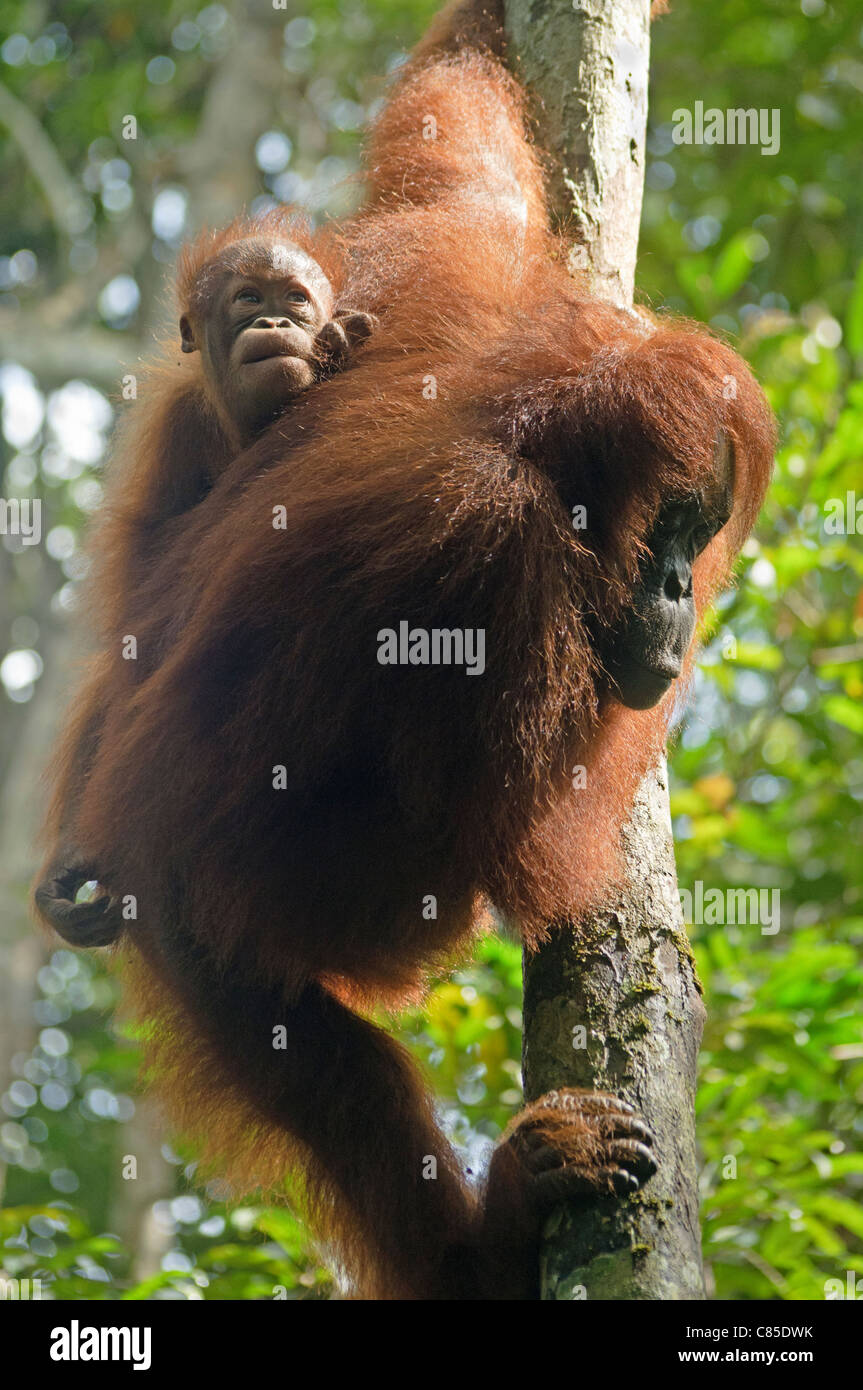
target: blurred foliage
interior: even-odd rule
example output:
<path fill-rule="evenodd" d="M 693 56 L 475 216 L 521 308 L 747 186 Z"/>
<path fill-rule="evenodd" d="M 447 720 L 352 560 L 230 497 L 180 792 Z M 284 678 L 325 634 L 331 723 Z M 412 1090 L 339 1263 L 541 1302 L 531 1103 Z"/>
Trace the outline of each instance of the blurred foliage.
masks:
<path fill-rule="evenodd" d="M 860 949 L 863 938 L 863 384 L 863 185 L 859 176 L 863 10 L 824 0 L 675 0 L 674 13 L 654 27 L 649 157 L 638 283 L 653 307 L 700 318 L 742 345 L 782 421 L 777 476 L 756 536 L 747 546 L 738 590 L 720 602 L 712 618 L 689 712 L 673 753 L 673 809 L 681 887 L 779 889 L 782 926 L 774 933 L 755 924 L 691 927 L 708 1005 L 699 1105 L 705 1250 L 717 1298 L 822 1298 L 825 1280 L 863 1271 L 863 1032 Z M 329 1290 L 301 1229 L 284 1208 L 224 1206 L 217 1191 L 193 1189 L 194 1164 L 165 1147 L 167 1197 L 153 1213 L 172 1241 L 160 1275 L 143 1285 L 131 1279 L 129 1252 L 112 1232 L 122 1127 L 132 1105 L 134 1049 L 104 1029 L 111 988 L 98 963 L 60 950 L 42 972 L 38 1046 L 16 1062 L 16 1080 L 1 1102 L 0 1154 L 9 1164 L 0 1246 L 6 1275 L 42 1278 L 59 1297 L 309 1298 Z M 193 133 L 212 65 L 232 41 L 231 18 L 218 4 L 196 13 L 182 4 L 0 0 L 0 82 L 33 110 L 87 200 L 87 221 L 64 237 L 53 224 L 20 150 L 7 141 L 0 154 L 0 305 L 35 305 L 76 279 L 101 291 L 114 274 L 109 254 L 131 216 L 150 218 L 160 184 L 150 171 L 146 188 L 116 140 L 118 120 L 133 109 L 165 157 Z M 402 46 L 414 38 L 436 6 L 410 0 L 313 0 L 285 14 L 286 131 L 296 152 L 285 170 L 260 175 L 261 198 L 307 196 L 317 214 L 338 206 L 337 180 L 356 162 L 358 126 Z M 515 946 L 492 938 L 431 997 L 430 1010 L 401 1020 L 401 1032 L 430 1071 L 447 1127 L 473 1170 L 519 1103 L 520 961 Z M 38 487 L 50 512 L 48 554 L 15 554 L 0 650 L 5 652 L 7 751 L 39 675 L 40 628 L 32 616 L 46 587 L 63 597 L 80 572 L 77 547 L 83 514 L 98 502 L 99 447 L 64 446 L 63 423 L 77 402 L 97 435 L 106 425 L 93 403 L 58 392 L 29 441 L 6 437 L 6 496 Z M 699 100 L 708 108 L 776 107 L 781 118 L 781 150 L 772 157 L 751 146 L 673 144 L 672 113 Z M 121 313 L 101 296 L 90 312 L 118 331 L 136 327 L 134 306 Z M 159 263 L 169 260 L 175 243 L 154 233 L 142 254 Z"/>

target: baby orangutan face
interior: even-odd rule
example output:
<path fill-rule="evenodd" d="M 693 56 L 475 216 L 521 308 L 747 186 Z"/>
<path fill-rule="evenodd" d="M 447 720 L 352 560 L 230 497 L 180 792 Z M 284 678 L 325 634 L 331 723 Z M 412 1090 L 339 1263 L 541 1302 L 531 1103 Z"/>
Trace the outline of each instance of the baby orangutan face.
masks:
<path fill-rule="evenodd" d="M 284 409 L 291 399 L 314 383 L 327 370 L 342 364 L 351 346 L 365 340 L 374 324 L 370 315 L 341 311 L 333 317 L 334 289 L 316 261 L 294 243 L 249 239 L 234 243 L 200 271 L 189 310 L 180 320 L 183 352 L 201 351 L 204 373 L 216 408 L 235 442 L 243 448 Z"/>

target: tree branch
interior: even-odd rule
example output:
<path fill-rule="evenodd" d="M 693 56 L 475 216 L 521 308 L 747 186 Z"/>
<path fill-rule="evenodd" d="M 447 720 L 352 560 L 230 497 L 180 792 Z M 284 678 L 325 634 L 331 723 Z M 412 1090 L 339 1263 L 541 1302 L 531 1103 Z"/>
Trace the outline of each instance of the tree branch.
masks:
<path fill-rule="evenodd" d="M 40 312 L 25 325 L 21 312 L 0 311 L 0 359 L 14 362 L 31 371 L 44 391 L 54 389 L 74 378 L 84 378 L 108 394 L 118 392 L 124 371 L 134 371 L 142 349 L 139 340 L 128 335 L 92 327 L 55 331 Z"/>
<path fill-rule="evenodd" d="M 92 214 L 87 201 L 77 184 L 65 167 L 52 141 L 34 114 L 4 84 L 0 83 L 0 124 L 4 125 L 29 166 L 44 195 L 55 224 L 62 235 L 68 237 L 81 232 L 89 224 Z"/>
<path fill-rule="evenodd" d="M 233 8 L 235 40 L 226 56 L 218 63 L 208 84 L 196 135 L 178 154 L 178 172 L 188 188 L 194 226 L 219 226 L 231 220 L 254 195 L 259 185 L 252 151 L 257 139 L 274 121 L 279 94 L 287 79 L 280 61 L 280 38 L 285 18 L 283 11 L 253 0 L 237 0 Z"/>

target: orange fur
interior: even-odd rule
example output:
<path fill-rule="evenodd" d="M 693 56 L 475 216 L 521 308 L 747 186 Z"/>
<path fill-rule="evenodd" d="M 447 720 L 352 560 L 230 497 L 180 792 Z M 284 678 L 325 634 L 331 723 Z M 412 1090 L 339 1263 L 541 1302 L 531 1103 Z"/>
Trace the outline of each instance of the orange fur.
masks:
<path fill-rule="evenodd" d="M 80 771 L 81 728 L 69 734 L 52 829 L 87 847 L 112 891 L 136 895 L 139 915 L 122 942 L 133 1001 L 150 1026 L 147 1052 L 175 1121 L 199 1137 L 211 1165 L 238 1185 L 281 1190 L 287 1165 L 298 1163 L 311 1215 L 360 1290 L 371 1296 L 475 1296 L 495 1289 L 490 1249 L 507 1245 L 507 1289 L 528 1247 L 502 1232 L 527 1220 L 517 1176 L 496 1189 L 493 1230 L 463 1180 L 420 1080 L 398 1045 L 349 1007 L 406 998 L 472 934 L 489 900 L 536 942 L 555 918 L 575 918 L 614 881 L 619 831 L 641 777 L 664 743 L 671 702 L 641 715 L 609 699 L 590 630 L 626 611 L 649 530 L 664 498 L 696 489 L 710 474 L 718 429 L 733 439 L 737 464 L 734 517 L 696 566 L 699 607 L 724 579 L 765 493 L 772 455 L 771 416 L 747 368 L 726 346 L 688 325 L 655 324 L 597 302 L 566 275 L 547 225 L 540 166 L 525 133 L 519 89 L 490 55 L 470 51 L 411 64 L 391 95 L 368 146 L 369 206 L 337 236 L 309 240 L 310 254 L 336 256 L 339 293 L 382 321 L 352 368 L 305 395 L 250 448 L 209 477 L 210 489 L 149 544 L 149 499 L 180 466 L 208 467 L 198 434 L 212 427 L 194 371 L 169 361 L 137 406 L 124 443 L 130 466 L 114 482 L 101 578 L 104 648 L 84 707 L 99 706 L 101 725 Z M 382 667 L 376 660 L 377 632 L 404 619 L 424 627 L 484 628 L 488 668 L 474 679 L 457 667 Z M 250 232 L 246 224 L 197 244 L 181 262 L 180 299 L 186 301 L 212 251 Z M 117 653 L 122 632 L 137 632 L 143 656 L 132 678 Z M 587 791 L 570 790 L 573 764 L 587 764 Z M 588 530 L 572 530 L 570 507 L 587 507 Z M 273 790 L 274 766 L 286 767 L 286 788 Z M 289 525 L 274 530 L 274 508 L 285 506 Z M 427 894 L 438 899 L 435 921 L 422 913 Z M 423 1180 L 427 1156 L 436 1158 L 438 1178 Z M 285 1047 L 273 1050 L 273 1029 L 283 1026 Z"/>

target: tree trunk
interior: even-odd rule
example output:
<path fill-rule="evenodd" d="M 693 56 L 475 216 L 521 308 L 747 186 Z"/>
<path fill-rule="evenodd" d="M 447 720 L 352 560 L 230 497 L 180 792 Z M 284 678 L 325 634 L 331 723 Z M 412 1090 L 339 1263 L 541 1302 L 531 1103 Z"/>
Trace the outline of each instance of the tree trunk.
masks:
<path fill-rule="evenodd" d="M 624 836 L 626 884 L 576 932 L 562 924 L 545 946 L 525 960 L 524 1072 L 527 1099 L 564 1085 L 611 1091 L 633 1103 L 654 1131 L 658 1173 L 633 1198 L 560 1208 L 547 1223 L 542 1256 L 544 1299 L 703 1299 L 694 1125 L 696 1067 L 704 1010 L 679 906 L 668 803 L 667 772 L 664 763 L 644 780 Z M 550 186 L 554 208 L 566 230 L 576 223 L 570 266 L 589 273 L 595 293 L 621 306 L 631 308 L 642 198 L 649 59 L 649 0 L 505 0 L 513 66 L 537 99 L 538 136 L 555 160 Z"/>
<path fill-rule="evenodd" d="M 696 1066 L 704 1013 L 677 895 L 665 768 L 645 778 L 624 836 L 627 882 L 619 895 L 575 933 L 563 926 L 525 965 L 525 1087 L 530 1100 L 561 1084 L 603 1090 L 624 1097 L 640 1111 L 654 1132 L 658 1172 L 635 1197 L 559 1209 L 547 1224 L 543 1253 L 543 1297 L 554 1299 L 696 1299 L 704 1297 L 700 1248 L 694 1120 Z"/>

